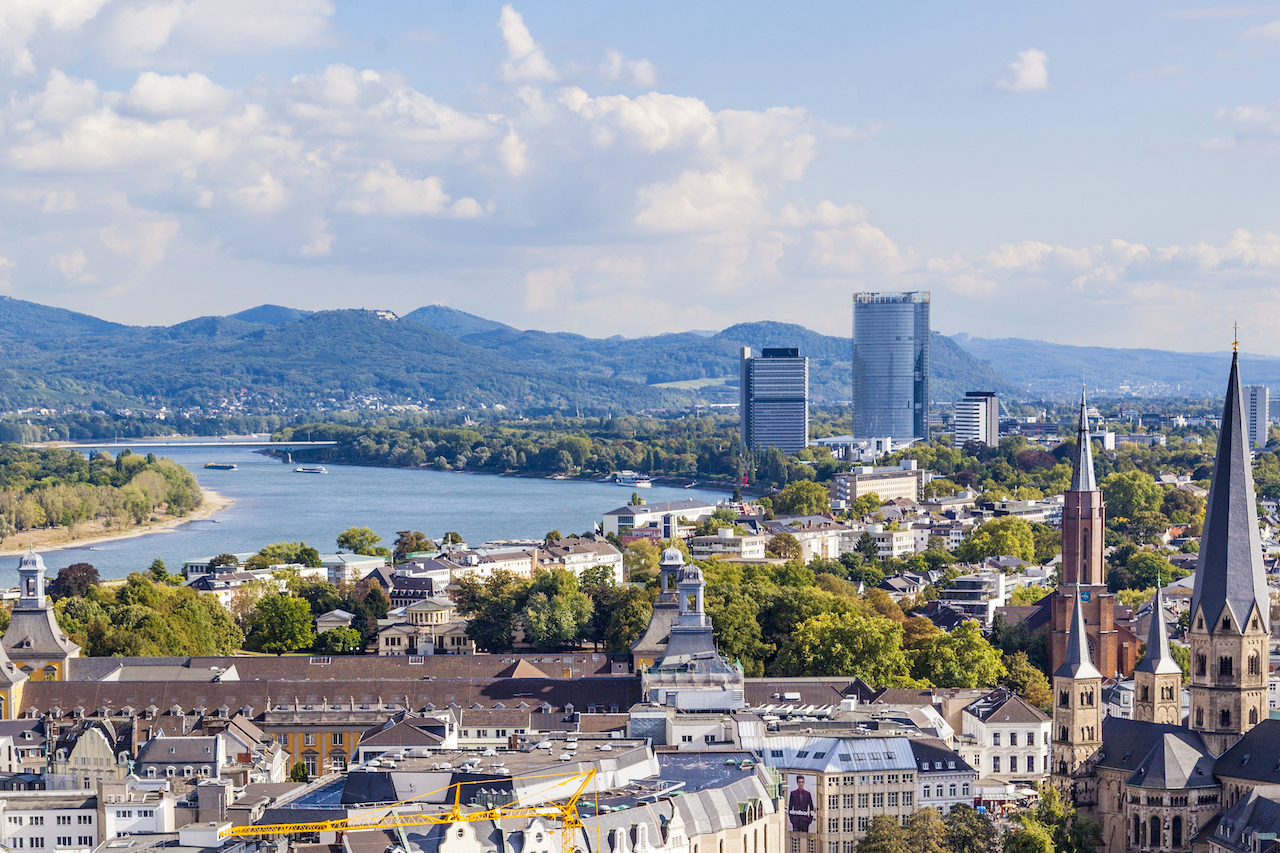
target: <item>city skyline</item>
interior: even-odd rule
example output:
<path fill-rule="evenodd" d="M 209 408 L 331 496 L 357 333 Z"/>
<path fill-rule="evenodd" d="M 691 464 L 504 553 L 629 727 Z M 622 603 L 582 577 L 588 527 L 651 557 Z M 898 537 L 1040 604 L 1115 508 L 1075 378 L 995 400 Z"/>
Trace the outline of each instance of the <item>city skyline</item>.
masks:
<path fill-rule="evenodd" d="M 782 16 L 768 7 L 624 7 L 495 3 L 424 9 L 394 3 L 357 7 L 320 0 L 254 3 L 252 16 L 206 0 L 91 0 L 75 4 L 22 5 L 0 13 L 0 82 L 10 94 L 0 114 L 0 293 L 128 322 L 165 323 L 272 302 L 311 310 L 365 306 L 403 311 L 436 301 L 523 327 L 632 336 L 758 319 L 752 305 L 789 293 L 770 315 L 836 335 L 847 325 L 836 312 L 812 311 L 858 290 L 932 290 L 938 331 L 1097 345 L 1216 351 L 1214 330 L 1249 316 L 1259 329 L 1279 319 L 1272 279 L 1280 261 L 1273 196 L 1280 11 L 1269 7 L 1080 6 L 1068 9 L 901 10 L 828 5 Z M 617 293 L 645 293 L 646 312 L 617 312 Z M 1245 328 L 1245 349 L 1280 355 L 1280 346 Z"/>

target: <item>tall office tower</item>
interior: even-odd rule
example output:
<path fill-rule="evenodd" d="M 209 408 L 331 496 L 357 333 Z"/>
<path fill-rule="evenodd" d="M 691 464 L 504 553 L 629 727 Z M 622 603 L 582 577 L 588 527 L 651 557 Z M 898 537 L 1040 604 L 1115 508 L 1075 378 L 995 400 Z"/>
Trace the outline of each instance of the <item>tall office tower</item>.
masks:
<path fill-rule="evenodd" d="M 856 293 L 853 297 L 853 420 L 856 436 L 861 438 L 890 436 L 898 443 L 928 437 L 930 323 L 929 316 L 930 292 Z"/>
<path fill-rule="evenodd" d="M 972 391 L 966 393 L 965 397 L 955 403 L 955 446 L 960 447 L 971 440 L 993 447 L 999 444 L 999 398 L 994 392 Z"/>
<path fill-rule="evenodd" d="M 798 348 L 764 348 L 760 355 L 753 355 L 751 347 L 743 347 L 741 353 L 740 400 L 740 427 L 743 450 L 765 449 L 774 445 L 789 454 L 797 453 L 806 446 L 808 439 L 808 358 L 800 356 Z"/>
<path fill-rule="evenodd" d="M 1269 390 L 1267 386 L 1244 386 L 1244 396 L 1246 425 L 1249 443 L 1253 447 L 1265 447 L 1268 441 L 1269 427 Z"/>

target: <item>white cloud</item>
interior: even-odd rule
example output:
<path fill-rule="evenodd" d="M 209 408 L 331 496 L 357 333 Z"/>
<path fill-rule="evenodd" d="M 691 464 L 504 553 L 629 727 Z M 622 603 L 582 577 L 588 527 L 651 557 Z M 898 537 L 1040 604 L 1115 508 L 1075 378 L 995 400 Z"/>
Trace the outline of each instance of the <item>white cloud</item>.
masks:
<path fill-rule="evenodd" d="M 997 80 L 995 84 L 997 88 L 1017 92 L 1041 91 L 1049 88 L 1047 68 L 1048 56 L 1044 51 L 1037 49 L 1030 49 L 1018 53 L 1018 59 L 1008 65 L 1012 72 L 1011 76 Z"/>
<path fill-rule="evenodd" d="M 100 230 L 100 237 L 104 245 L 114 253 L 126 256 L 140 269 L 147 270 L 157 265 L 164 258 L 168 245 L 178 233 L 181 224 L 174 220 L 139 221 L 131 225 L 112 225 Z"/>
<path fill-rule="evenodd" d="M 43 213 L 65 213 L 75 211 L 78 206 L 78 199 L 74 190 L 66 189 L 64 190 L 53 190 L 45 194 L 42 203 L 41 209 Z"/>
<path fill-rule="evenodd" d="M 289 201 L 291 193 L 279 179 L 266 170 L 259 177 L 256 183 L 238 188 L 235 192 L 234 198 L 244 207 L 263 213 L 272 213 L 283 209 Z"/>
<path fill-rule="evenodd" d="M 81 248 L 77 247 L 66 252 L 54 256 L 50 261 L 50 265 L 61 273 L 68 282 L 79 283 L 91 283 L 95 277 L 86 274 L 89 261 L 85 252 Z"/>
<path fill-rule="evenodd" d="M 330 255 L 336 236 L 330 229 L 330 223 L 323 219 L 317 219 L 312 228 L 312 238 L 300 248 L 300 254 L 306 257 L 318 257 Z"/>
<path fill-rule="evenodd" d="M 611 48 L 607 53 L 607 59 L 598 69 L 599 76 L 607 82 L 622 82 L 633 86 L 646 88 L 656 85 L 658 81 L 658 74 L 656 66 L 649 59 L 627 60 L 621 52 Z"/>
<path fill-rule="evenodd" d="M 1263 25 L 1255 26 L 1248 29 L 1242 33 L 1242 37 L 1248 39 L 1258 39 L 1275 40 L 1280 39 L 1280 20 Z"/>
<path fill-rule="evenodd" d="M 537 82 L 553 82 L 559 79 L 559 75 L 544 54 L 541 46 L 534 40 L 521 15 L 515 11 L 511 3 L 502 7 L 498 23 L 506 48 L 507 58 L 498 66 L 497 75 L 502 81 L 510 83 Z"/>
<path fill-rule="evenodd" d="M 29 74 L 36 70 L 35 59 L 27 44 L 43 24 L 58 30 L 69 30 L 80 26 L 94 17 L 107 0 L 5 0 L 0 6 L 0 71 L 6 70 L 15 74 Z"/>
<path fill-rule="evenodd" d="M 186 116 L 222 112 L 231 104 L 235 97 L 231 91 L 215 84 L 203 74 L 193 73 L 186 76 L 166 76 L 149 71 L 142 73 L 122 102 L 128 110 L 153 116 Z"/>
<path fill-rule="evenodd" d="M 474 199 L 464 198 L 452 203 L 450 195 L 444 191 L 441 178 L 433 176 L 417 180 L 399 175 L 390 162 L 385 162 L 364 174 L 356 181 L 350 198 L 341 203 L 342 208 L 361 215 L 380 214 L 390 216 L 448 216 L 465 219 L 479 217 L 483 210 Z"/>
<path fill-rule="evenodd" d="M 514 177 L 518 177 L 524 174 L 528 168 L 527 150 L 528 146 L 521 141 L 514 128 L 511 128 L 503 139 L 499 147 L 499 157 L 508 174 Z"/>

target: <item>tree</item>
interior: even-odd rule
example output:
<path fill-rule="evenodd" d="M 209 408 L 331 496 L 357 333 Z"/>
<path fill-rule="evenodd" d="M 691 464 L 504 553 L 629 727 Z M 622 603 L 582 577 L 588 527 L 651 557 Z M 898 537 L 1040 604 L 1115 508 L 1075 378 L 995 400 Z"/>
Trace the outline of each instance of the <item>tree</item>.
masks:
<path fill-rule="evenodd" d="M 299 761 L 293 765 L 290 774 L 290 782 L 306 783 L 310 779 L 305 762 Z"/>
<path fill-rule="evenodd" d="M 263 597 L 250 617 L 246 640 L 246 645 L 263 652 L 275 654 L 282 654 L 309 648 L 313 644 L 312 621 L 309 604 L 304 600 L 276 593 Z"/>
<path fill-rule="evenodd" d="M 628 502 L 628 506 L 643 506 L 643 501 L 640 497 L 637 492 L 633 492 Z"/>
<path fill-rule="evenodd" d="M 208 566 L 210 570 L 216 570 L 217 568 L 226 567 L 234 568 L 240 566 L 240 561 L 234 554 L 224 553 L 216 556 L 209 561 Z"/>
<path fill-rule="evenodd" d="M 859 538 L 855 546 L 855 550 L 862 558 L 866 562 L 870 562 L 878 560 L 879 554 L 879 546 L 875 538 L 868 532 L 864 532 Z"/>
<path fill-rule="evenodd" d="M 151 578 L 157 583 L 173 585 L 179 585 L 183 579 L 181 575 L 171 576 L 163 559 L 157 557 L 150 565 L 148 571 Z"/>
<path fill-rule="evenodd" d="M 766 553 L 770 556 L 789 560 L 801 558 L 803 553 L 802 546 L 793 534 L 786 532 L 781 532 L 771 537 L 766 544 Z"/>
<path fill-rule="evenodd" d="M 907 847 L 911 853 L 949 853 L 945 844 L 946 827 L 937 809 L 930 807 L 921 807 L 908 817 L 904 828 Z"/>
<path fill-rule="evenodd" d="M 346 550 L 358 555 L 374 555 L 377 547 L 381 541 L 381 537 L 376 534 L 370 527 L 352 527 L 339 534 L 336 541 L 339 550 Z"/>
<path fill-rule="evenodd" d="M 550 546 L 564 538 L 560 530 L 554 529 L 546 533 L 544 540 L 544 545 Z"/>
<path fill-rule="evenodd" d="M 460 588 L 455 598 L 459 613 L 470 618 L 467 628 L 467 634 L 481 650 L 497 653 L 510 651 L 514 644 L 512 635 L 528 595 L 528 582 L 506 570 L 497 570 L 481 583 L 471 578 L 463 578 L 458 584 Z"/>
<path fill-rule="evenodd" d="M 271 544 L 264 547 L 246 562 L 246 566 L 265 567 L 291 564 L 314 568 L 321 566 L 319 551 L 303 542 L 281 542 Z"/>
<path fill-rule="evenodd" d="M 1164 494 L 1163 490 L 1149 473 L 1137 469 L 1129 471 L 1112 473 L 1105 477 L 1100 484 L 1107 506 L 1108 518 L 1119 518 L 1132 519 L 1137 513 L 1145 510 L 1158 511 L 1161 505 Z"/>
<path fill-rule="evenodd" d="M 1144 550 L 1133 555 L 1128 561 L 1127 568 L 1132 575 L 1135 588 L 1163 587 L 1174 579 L 1175 567 L 1158 552 Z"/>
<path fill-rule="evenodd" d="M 314 648 L 317 653 L 333 655 L 343 655 L 352 654 L 363 650 L 364 646 L 363 638 L 360 632 L 351 628 L 334 628 L 321 633 L 316 638 Z"/>
<path fill-rule="evenodd" d="M 318 616 L 339 608 L 342 603 L 342 597 L 337 587 L 329 581 L 316 578 L 300 579 L 296 595 L 308 602 L 312 615 Z"/>
<path fill-rule="evenodd" d="M 979 526 L 956 549 L 955 554 L 962 562 L 977 563 L 988 557 L 1007 555 L 1014 556 L 1029 562 L 1035 558 L 1035 542 L 1029 522 L 1014 516 L 1005 516 L 987 522 Z"/>
<path fill-rule="evenodd" d="M 1044 673 L 1032 665 L 1026 652 L 1020 652 L 1002 657 L 1007 673 L 1004 683 L 1027 702 L 1048 713 L 1052 707 L 1052 689 Z"/>
<path fill-rule="evenodd" d="M 873 686 L 900 686 L 910 683 L 908 658 L 901 647 L 902 627 L 889 619 L 855 612 L 821 614 L 810 618 L 797 625 L 778 655 L 777 670 L 795 676 L 844 676 L 857 677 Z"/>
<path fill-rule="evenodd" d="M 419 531 L 398 531 L 394 545 L 392 559 L 395 564 L 404 563 L 409 554 L 436 550 L 435 543 Z"/>
<path fill-rule="evenodd" d="M 452 545 L 463 544 L 464 540 L 458 532 L 454 531 L 449 531 L 444 534 L 442 542 L 447 545 Z"/>
<path fill-rule="evenodd" d="M 628 544 L 623 551 L 623 559 L 628 579 L 632 582 L 646 583 L 656 576 L 660 560 L 660 551 L 653 543 L 646 539 L 636 539 Z"/>
<path fill-rule="evenodd" d="M 944 844 L 951 853 L 990 853 L 996 849 L 997 831 L 990 818 L 971 807 L 963 805 L 954 805 L 945 819 Z"/>
<path fill-rule="evenodd" d="M 1007 672 L 999 653 L 985 638 L 977 622 L 973 620 L 967 620 L 949 632 L 941 632 L 928 638 L 913 656 L 912 676 L 938 687 L 976 688 L 994 686 Z"/>
<path fill-rule="evenodd" d="M 55 579 L 47 585 L 47 593 L 50 598 L 56 601 L 61 598 L 86 596 L 100 581 L 98 570 L 89 563 L 76 563 L 59 570 Z"/>
<path fill-rule="evenodd" d="M 904 832 L 894 815 L 876 814 L 871 817 L 866 834 L 857 846 L 857 853 L 910 853 Z"/>
<path fill-rule="evenodd" d="M 1055 846 L 1053 836 L 1047 827 L 1032 817 L 1020 816 L 1020 825 L 1006 833 L 1003 848 L 1004 853 L 1055 853 Z"/>
<path fill-rule="evenodd" d="M 864 494 L 853 500 L 849 505 L 848 511 L 851 516 L 855 518 L 862 518 L 873 513 L 881 506 L 883 502 L 878 494 L 872 492 Z"/>
<path fill-rule="evenodd" d="M 586 633 L 587 627 L 592 615 L 593 605 L 591 599 L 581 591 L 577 577 L 568 569 L 556 568 L 549 572 L 541 571 L 535 576 L 526 605 L 521 614 L 527 638 L 540 650 L 556 650 L 579 646 Z"/>
<path fill-rule="evenodd" d="M 827 512 L 830 507 L 830 494 L 827 488 L 810 480 L 798 480 L 789 484 L 773 497 L 774 508 L 776 513 L 784 515 L 813 515 Z"/>

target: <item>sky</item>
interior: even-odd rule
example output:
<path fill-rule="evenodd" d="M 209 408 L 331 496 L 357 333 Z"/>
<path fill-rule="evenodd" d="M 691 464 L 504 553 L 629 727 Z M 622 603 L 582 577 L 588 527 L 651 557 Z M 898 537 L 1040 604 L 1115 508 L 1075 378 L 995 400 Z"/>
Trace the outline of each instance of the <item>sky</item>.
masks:
<path fill-rule="evenodd" d="M 629 337 L 776 319 L 847 337 L 855 291 L 929 290 L 935 330 L 1089 345 L 1221 352 L 1238 320 L 1243 350 L 1280 355 L 1280 261 L 1280 4 L 1212 6 L 1150 2 L 1010 3 L 521 2 L 332 0 L 4 0 L 0 7 L 0 259 L 0 293 L 134 324 L 164 324 L 271 303 L 312 310 L 365 307 L 401 312 L 437 302 L 523 328 Z"/>

